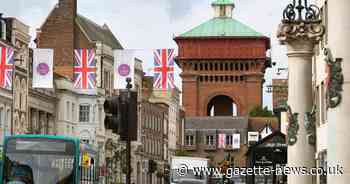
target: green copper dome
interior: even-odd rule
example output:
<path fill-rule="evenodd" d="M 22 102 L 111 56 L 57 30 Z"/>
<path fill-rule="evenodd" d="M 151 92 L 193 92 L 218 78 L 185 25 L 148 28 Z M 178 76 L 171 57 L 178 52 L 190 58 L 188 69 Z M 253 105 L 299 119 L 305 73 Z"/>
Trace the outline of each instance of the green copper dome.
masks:
<path fill-rule="evenodd" d="M 232 18 L 229 18 L 217 17 L 203 23 L 187 32 L 184 33 L 179 36 L 181 37 L 264 37 L 264 35 L 258 32 L 246 25 Z M 216 0 L 219 1 L 230 1 L 228 0 Z"/>

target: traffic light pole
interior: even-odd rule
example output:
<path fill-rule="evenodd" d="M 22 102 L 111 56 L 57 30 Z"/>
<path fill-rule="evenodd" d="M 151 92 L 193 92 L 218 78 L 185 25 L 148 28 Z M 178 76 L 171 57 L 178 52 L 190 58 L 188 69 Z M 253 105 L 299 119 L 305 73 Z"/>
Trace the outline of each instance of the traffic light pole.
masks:
<path fill-rule="evenodd" d="M 129 131 L 128 134 L 126 142 L 126 161 L 127 167 L 126 180 L 126 184 L 131 184 L 131 144 L 130 135 Z M 127 106 L 126 109 L 128 109 L 127 113 L 125 115 L 127 123 L 128 122 L 129 122 L 129 104 L 128 102 L 130 102 L 130 89 L 132 88 L 131 79 L 132 78 L 127 78 L 126 80 L 127 84 L 126 88 L 127 90 L 127 103 L 126 101 Z M 128 123 L 127 124 L 127 130 L 129 130 L 129 123 Z"/>

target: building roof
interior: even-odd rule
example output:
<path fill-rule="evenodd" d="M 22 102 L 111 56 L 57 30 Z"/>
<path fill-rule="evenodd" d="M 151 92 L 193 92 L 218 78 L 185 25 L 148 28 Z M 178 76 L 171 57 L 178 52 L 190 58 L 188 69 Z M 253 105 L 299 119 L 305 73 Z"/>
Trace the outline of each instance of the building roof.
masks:
<path fill-rule="evenodd" d="M 236 129 L 247 129 L 248 127 L 248 118 L 246 117 L 240 117 L 220 116 L 216 116 L 214 117 L 186 117 L 185 122 L 185 129 Z"/>
<path fill-rule="evenodd" d="M 254 131 L 259 132 L 268 125 L 271 126 L 272 130 L 275 131 L 279 129 L 278 119 L 275 117 L 270 118 L 260 117 L 249 117 L 249 121 L 248 126 L 249 131 Z"/>
<path fill-rule="evenodd" d="M 256 148 L 260 145 L 262 145 L 266 143 L 270 140 L 276 137 L 280 137 L 282 138 L 282 142 L 278 142 L 280 143 L 280 146 L 287 147 L 287 145 L 285 143 L 286 135 L 282 133 L 279 131 L 274 131 L 274 132 L 262 139 L 261 139 L 253 145 L 251 146 L 250 146 L 245 155 L 248 155 L 252 150 Z M 279 140 L 278 138 L 277 140 Z"/>
<path fill-rule="evenodd" d="M 233 3 L 234 5 L 233 0 L 216 0 L 211 4 L 214 5 L 233 5 Z"/>
<path fill-rule="evenodd" d="M 227 17 L 217 17 L 211 19 L 188 31 L 180 35 L 179 37 L 265 37 L 264 35 L 258 32 L 246 25 L 242 23 L 235 19 Z M 226 0 L 220 0 L 223 1 L 228 1 Z"/>
<path fill-rule="evenodd" d="M 122 49 L 123 47 L 110 30 L 107 25 L 100 26 L 91 20 L 81 15 L 77 15 L 76 20 L 76 21 L 81 27 L 91 41 L 100 41 L 108 45 L 114 49 Z"/>

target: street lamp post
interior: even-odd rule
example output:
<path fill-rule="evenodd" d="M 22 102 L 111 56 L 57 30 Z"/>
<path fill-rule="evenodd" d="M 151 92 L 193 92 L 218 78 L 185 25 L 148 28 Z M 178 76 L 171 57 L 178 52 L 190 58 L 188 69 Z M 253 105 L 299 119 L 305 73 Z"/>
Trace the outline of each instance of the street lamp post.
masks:
<path fill-rule="evenodd" d="M 322 37 L 324 29 L 320 19 L 319 9 L 316 5 L 309 4 L 307 0 L 294 0 L 283 10 L 283 18 L 281 23 L 279 26 L 277 36 L 281 44 L 286 45 L 287 47 L 288 65 L 288 100 L 289 126 L 287 134 L 288 134 L 288 166 L 293 167 L 298 167 L 302 166 L 310 169 L 315 166 L 315 146 L 309 143 L 307 135 L 307 128 L 305 124 L 306 113 L 311 111 L 313 106 L 312 89 L 312 58 L 314 55 L 314 47 Z M 314 176 L 288 175 L 288 184 L 305 184 L 314 183 Z"/>
<path fill-rule="evenodd" d="M 126 180 L 126 184 L 131 184 L 131 137 L 130 132 L 128 132 L 128 134 L 126 142 L 126 161 L 127 167 Z M 127 101 L 130 102 L 131 95 L 130 92 L 131 87 L 132 89 L 131 78 L 127 78 L 126 80 L 127 84 L 126 88 L 127 90 Z M 126 112 L 126 120 L 128 121 L 127 126 L 128 126 L 127 129 L 129 131 L 129 115 L 130 117 L 129 110 L 127 114 Z M 125 103 L 129 106 L 131 104 L 129 103 Z M 126 108 L 129 109 L 129 107 Z"/>

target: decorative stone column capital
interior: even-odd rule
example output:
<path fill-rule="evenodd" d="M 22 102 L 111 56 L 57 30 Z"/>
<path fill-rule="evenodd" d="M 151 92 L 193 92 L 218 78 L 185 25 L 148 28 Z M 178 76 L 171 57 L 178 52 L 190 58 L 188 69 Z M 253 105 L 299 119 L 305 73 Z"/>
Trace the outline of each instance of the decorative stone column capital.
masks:
<path fill-rule="evenodd" d="M 282 22 L 279 26 L 277 33 L 277 36 L 281 44 L 285 44 L 297 41 L 305 41 L 313 43 L 318 43 L 321 39 L 325 31 L 324 32 L 325 29 L 323 25 L 322 25 L 320 21 L 312 22 L 295 21 L 293 22 Z"/>

